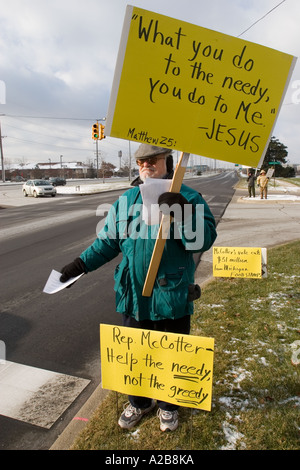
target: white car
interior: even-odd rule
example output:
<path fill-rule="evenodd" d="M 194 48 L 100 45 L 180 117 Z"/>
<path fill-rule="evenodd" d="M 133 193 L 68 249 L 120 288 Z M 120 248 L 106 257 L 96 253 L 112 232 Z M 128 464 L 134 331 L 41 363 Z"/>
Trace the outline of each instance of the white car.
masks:
<path fill-rule="evenodd" d="M 22 189 L 24 197 L 31 196 L 37 197 L 41 196 L 45 196 L 49 195 L 53 197 L 57 196 L 56 195 L 56 189 L 53 185 L 48 182 L 44 180 L 29 180 L 23 185 Z"/>

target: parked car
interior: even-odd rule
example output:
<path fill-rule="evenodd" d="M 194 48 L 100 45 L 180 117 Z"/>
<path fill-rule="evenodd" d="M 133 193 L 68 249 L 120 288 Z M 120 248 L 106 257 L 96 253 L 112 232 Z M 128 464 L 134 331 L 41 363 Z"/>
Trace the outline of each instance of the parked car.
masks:
<path fill-rule="evenodd" d="M 14 177 L 11 179 L 11 181 L 16 182 L 23 182 L 27 180 L 21 176 L 18 175 Z"/>
<path fill-rule="evenodd" d="M 56 195 L 56 188 L 51 184 L 47 181 L 43 180 L 28 180 L 23 186 L 22 188 L 23 194 L 25 197 L 30 195 L 36 197 L 41 196 L 45 196 L 49 195 L 53 197 L 57 196 Z"/>
<path fill-rule="evenodd" d="M 50 179 L 49 177 L 49 182 L 54 186 L 61 186 L 59 185 L 63 186 L 66 185 L 66 180 L 62 178 L 56 177 L 51 177 Z"/>

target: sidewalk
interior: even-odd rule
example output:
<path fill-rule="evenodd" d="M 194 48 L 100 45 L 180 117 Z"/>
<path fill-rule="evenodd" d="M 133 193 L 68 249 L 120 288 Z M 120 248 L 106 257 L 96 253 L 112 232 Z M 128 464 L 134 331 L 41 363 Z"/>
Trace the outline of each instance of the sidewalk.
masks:
<path fill-rule="evenodd" d="M 254 199 L 245 196 L 245 190 L 236 190 L 235 194 L 227 208 L 217 228 L 218 236 L 214 246 L 247 247 L 253 247 L 268 248 L 295 240 L 300 239 L 300 192 L 298 189 L 298 195 L 289 195 L 276 193 L 269 195 L 267 200 L 262 200 L 258 197 Z M 200 264 L 196 274 L 196 280 L 201 286 L 212 278 L 212 248 L 202 255 Z"/>
<path fill-rule="evenodd" d="M 268 248 L 295 240 L 300 239 L 300 188 L 292 188 L 288 185 L 279 189 L 270 187 L 268 200 L 260 200 L 260 198 L 251 199 L 247 198 L 245 190 L 236 190 L 235 194 L 227 208 L 217 228 L 218 236 L 214 246 L 226 246 L 263 247 Z M 49 450 L 69 450 L 77 437 L 108 392 L 99 386 L 52 446 Z M 212 279 L 212 249 L 202 255 L 201 261 L 196 273 L 196 282 L 203 286 Z M 292 194 L 286 194 L 292 189 Z"/>

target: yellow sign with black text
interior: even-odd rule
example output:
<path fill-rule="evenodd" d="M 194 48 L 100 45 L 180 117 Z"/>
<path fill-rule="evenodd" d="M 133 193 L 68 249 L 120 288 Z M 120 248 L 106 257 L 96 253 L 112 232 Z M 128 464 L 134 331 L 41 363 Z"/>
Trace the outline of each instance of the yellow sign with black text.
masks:
<path fill-rule="evenodd" d="M 248 278 L 260 279 L 261 277 L 267 277 L 266 248 L 250 247 L 213 247 L 213 277 L 225 277 Z"/>
<path fill-rule="evenodd" d="M 264 155 L 295 64 L 293 56 L 250 42 L 132 6 L 127 6 L 106 124 L 106 135 L 138 142 L 165 147 L 212 158 L 256 167 Z"/>
<path fill-rule="evenodd" d="M 210 411 L 211 409 L 213 371 L 214 339 L 210 338 L 140 329 L 100 324 L 101 361 L 102 385 L 104 389 L 114 390 L 125 394 L 148 397 L 187 407 L 197 408 Z"/>

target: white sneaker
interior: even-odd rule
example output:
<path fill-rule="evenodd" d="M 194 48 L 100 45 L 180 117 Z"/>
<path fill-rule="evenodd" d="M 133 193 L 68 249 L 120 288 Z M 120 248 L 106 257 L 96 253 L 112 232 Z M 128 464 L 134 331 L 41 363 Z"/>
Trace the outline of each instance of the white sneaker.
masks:
<path fill-rule="evenodd" d="M 160 419 L 160 427 L 161 431 L 174 431 L 178 426 L 178 412 L 177 410 L 173 411 L 167 411 L 160 409 L 158 411 L 158 416 Z"/>
<path fill-rule="evenodd" d="M 141 419 L 143 415 L 149 412 L 154 408 L 156 403 L 152 399 L 151 404 L 148 408 L 144 409 L 136 408 L 133 405 L 129 404 L 124 410 L 119 419 L 118 423 L 120 427 L 125 429 L 129 429 L 135 426 Z M 125 406 L 127 405 L 126 403 Z"/>

